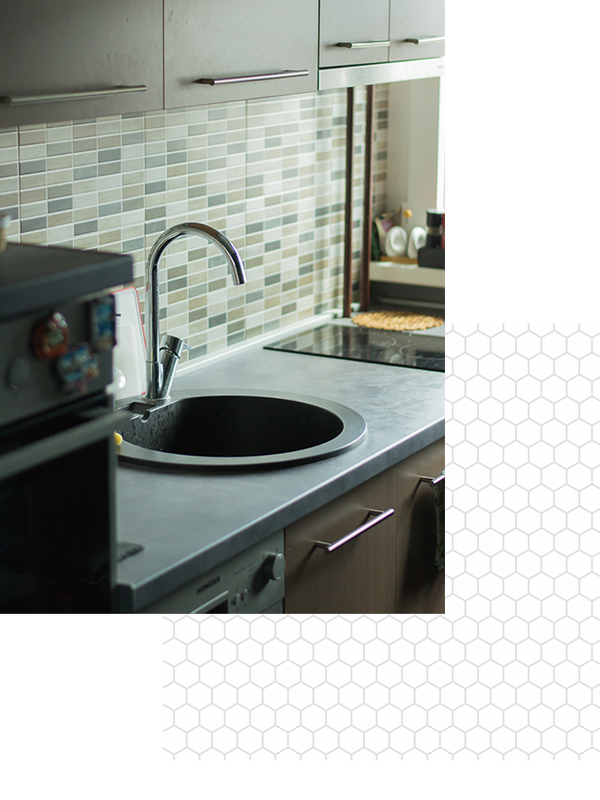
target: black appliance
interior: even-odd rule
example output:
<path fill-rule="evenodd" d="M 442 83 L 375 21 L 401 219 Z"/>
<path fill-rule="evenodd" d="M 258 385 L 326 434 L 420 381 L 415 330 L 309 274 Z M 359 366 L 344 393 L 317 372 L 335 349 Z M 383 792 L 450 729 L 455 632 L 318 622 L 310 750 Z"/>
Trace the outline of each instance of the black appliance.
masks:
<path fill-rule="evenodd" d="M 387 364 L 404 367 L 443 372 L 445 368 L 445 337 L 441 336 L 417 333 L 387 331 L 342 324 L 326 324 L 315 328 L 295 334 L 265 346 L 265 349 L 280 350 L 327 357 Z"/>
<path fill-rule="evenodd" d="M 116 559 L 114 491 L 116 456 L 113 432 L 121 420 L 105 387 L 112 381 L 112 350 L 115 340 L 114 298 L 106 289 L 132 281 L 131 257 L 10 243 L 0 257 L 0 613 L 91 613 L 111 611 Z"/>

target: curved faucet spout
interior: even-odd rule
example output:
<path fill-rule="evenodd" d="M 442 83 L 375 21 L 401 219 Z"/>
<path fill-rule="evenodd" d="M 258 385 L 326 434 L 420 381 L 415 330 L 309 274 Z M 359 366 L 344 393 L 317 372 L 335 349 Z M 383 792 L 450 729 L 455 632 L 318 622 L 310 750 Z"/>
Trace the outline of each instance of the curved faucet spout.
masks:
<path fill-rule="evenodd" d="M 147 347 L 146 369 L 147 385 L 146 399 L 153 401 L 167 397 L 174 374 L 174 369 L 169 370 L 170 380 L 165 382 L 162 366 L 159 360 L 159 284 L 158 273 L 161 256 L 171 242 L 186 235 L 197 235 L 215 244 L 226 257 L 234 285 L 246 283 L 245 269 L 238 251 L 224 234 L 210 226 L 199 223 L 183 223 L 172 227 L 159 236 L 150 251 L 146 265 L 145 284 L 145 297 L 146 305 L 145 312 Z M 178 359 L 179 353 L 170 352 L 167 357 Z"/>

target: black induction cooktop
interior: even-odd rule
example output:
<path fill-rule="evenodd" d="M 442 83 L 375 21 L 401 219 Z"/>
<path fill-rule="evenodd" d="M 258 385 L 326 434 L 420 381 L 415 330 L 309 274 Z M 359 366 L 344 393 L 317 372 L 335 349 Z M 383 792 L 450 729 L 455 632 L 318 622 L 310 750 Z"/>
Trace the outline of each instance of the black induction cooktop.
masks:
<path fill-rule="evenodd" d="M 427 334 L 376 330 L 350 325 L 326 324 L 282 339 L 265 346 L 265 349 L 286 351 L 327 357 L 386 364 L 441 372 L 445 371 L 445 340 L 443 336 L 432 336 Z"/>

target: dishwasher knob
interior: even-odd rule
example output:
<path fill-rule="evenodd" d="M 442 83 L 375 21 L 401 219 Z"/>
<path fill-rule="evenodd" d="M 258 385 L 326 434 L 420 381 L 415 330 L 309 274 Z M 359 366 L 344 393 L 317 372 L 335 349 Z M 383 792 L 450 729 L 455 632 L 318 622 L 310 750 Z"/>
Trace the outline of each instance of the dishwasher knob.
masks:
<path fill-rule="evenodd" d="M 268 555 L 263 565 L 264 572 L 269 580 L 279 580 L 283 577 L 285 570 L 285 556 L 281 553 L 274 553 Z"/>

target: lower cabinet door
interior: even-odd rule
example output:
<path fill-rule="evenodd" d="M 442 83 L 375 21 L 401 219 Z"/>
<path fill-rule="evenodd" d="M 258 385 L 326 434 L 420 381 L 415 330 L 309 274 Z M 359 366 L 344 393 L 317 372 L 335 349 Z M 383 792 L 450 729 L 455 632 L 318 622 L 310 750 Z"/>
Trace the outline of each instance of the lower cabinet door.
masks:
<path fill-rule="evenodd" d="M 395 613 L 396 556 L 396 504 L 397 492 L 396 467 L 393 467 L 291 525 L 285 530 L 286 570 L 286 591 L 284 611 L 291 614 L 315 613 L 319 614 L 340 613 L 350 614 L 373 613 Z M 328 549 L 322 545 L 335 545 Z"/>
<path fill-rule="evenodd" d="M 424 614 L 444 613 L 445 608 L 444 593 L 444 582 L 445 570 L 438 567 L 441 562 L 438 552 L 438 526 L 443 524 L 436 510 L 436 500 L 443 505 L 444 500 L 443 489 L 444 484 L 440 474 L 445 468 L 445 439 L 440 439 L 399 463 L 397 467 L 398 492 L 397 525 L 397 599 L 396 612 L 403 614 L 411 613 Z"/>

